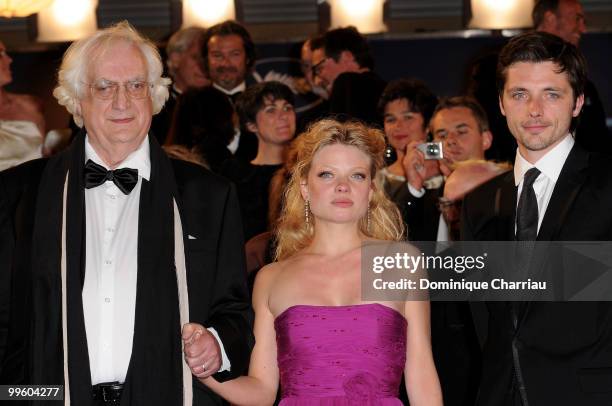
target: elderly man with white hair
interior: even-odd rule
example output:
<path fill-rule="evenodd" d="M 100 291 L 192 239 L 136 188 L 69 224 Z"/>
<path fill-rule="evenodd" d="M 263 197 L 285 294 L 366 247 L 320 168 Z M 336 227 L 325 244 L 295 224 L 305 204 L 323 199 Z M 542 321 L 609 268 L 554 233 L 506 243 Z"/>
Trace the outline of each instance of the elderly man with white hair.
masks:
<path fill-rule="evenodd" d="M 189 89 L 201 88 L 212 84 L 203 70 L 203 60 L 201 52 L 202 40 L 206 31 L 203 27 L 193 26 L 180 29 L 169 38 L 166 48 L 166 64 L 168 72 L 173 82 L 170 90 L 170 95 L 162 110 L 152 118 L 151 131 L 161 144 L 165 144 L 171 125 L 178 97 Z"/>
<path fill-rule="evenodd" d="M 251 330 L 252 318 L 246 285 L 240 216 L 235 192 L 229 183 L 198 166 L 169 159 L 149 132 L 152 115 L 159 112 L 168 96 L 168 79 L 162 77 L 162 65 L 157 49 L 125 21 L 72 44 L 64 55 L 54 95 L 83 129 L 67 151 L 52 158 L 32 161 L 0 174 L 0 283 L 10 283 L 11 295 L 0 300 L 0 327 L 7 336 L 0 374 L 1 383 L 64 385 L 64 405 L 198 405 L 219 404 L 220 400 L 192 378 L 190 367 L 202 375 L 224 380 L 240 375 L 245 370 L 253 343 Z M 183 359 L 183 347 L 190 363 Z"/>

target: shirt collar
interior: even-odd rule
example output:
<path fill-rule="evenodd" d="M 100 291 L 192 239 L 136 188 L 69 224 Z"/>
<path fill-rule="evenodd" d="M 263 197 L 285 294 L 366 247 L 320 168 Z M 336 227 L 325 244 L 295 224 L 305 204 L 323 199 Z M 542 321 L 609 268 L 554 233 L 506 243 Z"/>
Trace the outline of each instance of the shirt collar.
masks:
<path fill-rule="evenodd" d="M 244 81 L 234 88 L 230 90 L 227 90 L 223 88 L 216 83 L 213 83 L 213 87 L 214 87 L 227 95 L 233 95 L 233 94 L 245 91 L 246 87 L 246 82 Z"/>
<path fill-rule="evenodd" d="M 517 150 L 514 168 L 514 177 L 515 185 L 518 186 L 522 180 L 526 172 L 534 166 L 549 179 L 556 183 L 565 162 L 570 152 L 574 145 L 575 141 L 572 135 L 568 133 L 563 140 L 541 158 L 533 165 L 523 158 L 518 149 Z"/>
<path fill-rule="evenodd" d="M 132 168 L 138 170 L 138 175 L 142 177 L 148 181 L 150 178 L 151 165 L 150 158 L 150 153 L 149 138 L 147 136 L 136 150 L 129 154 L 126 159 L 119 164 L 116 169 L 123 168 Z M 89 159 L 109 170 L 107 166 L 94 149 L 89 140 L 88 135 L 86 135 L 85 144 L 85 163 Z"/>

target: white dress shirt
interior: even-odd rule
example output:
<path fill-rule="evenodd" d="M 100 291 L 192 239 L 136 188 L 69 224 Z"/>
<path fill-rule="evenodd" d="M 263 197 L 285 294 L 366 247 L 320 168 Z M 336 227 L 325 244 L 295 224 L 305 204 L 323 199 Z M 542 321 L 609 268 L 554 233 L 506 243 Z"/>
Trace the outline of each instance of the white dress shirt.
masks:
<path fill-rule="evenodd" d="M 127 195 L 123 194 L 112 181 L 107 181 L 101 186 L 85 190 L 85 235 L 86 249 L 85 262 L 86 270 L 82 295 L 84 316 L 88 347 L 92 384 L 115 381 L 124 382 L 131 356 L 134 327 L 137 273 L 137 244 L 140 192 L 143 178 L 149 180 L 150 174 L 149 139 L 145 139 L 139 148 L 128 156 L 118 167 L 138 169 L 138 181 L 131 193 Z M 85 147 L 85 160 L 90 159 L 100 165 L 107 167 L 86 138 Z"/>
<path fill-rule="evenodd" d="M 117 381 L 124 382 L 131 356 L 133 341 L 137 279 L 138 226 L 140 194 L 143 178 L 149 181 L 151 168 L 148 137 L 143 140 L 139 148 L 128 156 L 117 168 L 132 168 L 138 170 L 138 181 L 131 193 L 125 196 L 112 181 L 106 181 L 103 185 L 85 190 L 85 250 L 85 277 L 82 295 L 84 317 L 90 365 L 92 384 Z M 90 160 L 109 169 L 93 148 L 86 136 L 85 145 L 85 161 Z M 223 362 L 221 370 L 229 370 L 230 364 L 218 335 L 214 329 L 209 328 L 221 347 Z"/>
<path fill-rule="evenodd" d="M 518 206 L 518 200 L 521 194 L 523 186 L 523 179 L 526 172 L 534 166 L 541 172 L 534 182 L 533 187 L 536 196 L 538 207 L 538 233 L 555 186 L 561 171 L 569 154 L 575 143 L 574 138 L 568 133 L 563 140 L 536 162 L 535 165 L 530 163 L 522 157 L 518 149 L 517 150 L 514 168 L 514 177 L 515 185 L 518 186 L 516 206 Z"/>
<path fill-rule="evenodd" d="M 231 96 L 239 92 L 244 92 L 246 89 L 246 82 L 244 81 L 231 90 L 227 90 L 217 84 L 213 82 L 213 87 L 227 95 Z M 230 143 L 226 146 L 234 156 L 238 148 L 240 140 L 241 134 L 239 126 L 234 129 L 235 131 L 234 136 Z"/>
<path fill-rule="evenodd" d="M 225 94 L 230 96 L 236 94 L 234 93 L 242 92 L 246 90 L 246 82 L 244 81 L 234 88 L 230 90 L 228 90 L 220 86 L 216 83 L 213 82 L 213 87 L 219 90 Z"/>

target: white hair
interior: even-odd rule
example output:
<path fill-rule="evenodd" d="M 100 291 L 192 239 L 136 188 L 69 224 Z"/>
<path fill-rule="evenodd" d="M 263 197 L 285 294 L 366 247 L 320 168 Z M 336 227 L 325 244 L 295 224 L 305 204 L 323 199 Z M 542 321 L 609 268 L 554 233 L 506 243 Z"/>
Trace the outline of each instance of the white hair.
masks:
<path fill-rule="evenodd" d="M 173 34 L 168 41 L 166 48 L 167 59 L 166 64 L 168 68 L 168 73 L 174 77 L 176 69 L 177 68 L 171 60 L 171 54 L 176 53 L 181 54 L 188 50 L 196 41 L 200 42 L 206 32 L 204 28 L 196 26 L 192 26 L 181 29 Z"/>
<path fill-rule="evenodd" d="M 65 53 L 58 74 L 58 86 L 54 89 L 53 94 L 59 104 L 65 106 L 69 113 L 73 115 L 74 121 L 81 128 L 83 124 L 83 119 L 77 102 L 85 96 L 84 92 L 87 87 L 87 80 L 88 70 L 95 54 L 110 47 L 114 43 L 122 41 L 132 44 L 138 48 L 144 56 L 147 66 L 148 76 L 147 81 L 153 85 L 150 96 L 152 101 L 153 114 L 157 114 L 162 108 L 169 96 L 168 87 L 172 81 L 168 78 L 162 77 L 163 69 L 161 58 L 156 46 L 149 40 L 138 33 L 126 20 L 101 30 L 88 37 L 72 43 Z"/>

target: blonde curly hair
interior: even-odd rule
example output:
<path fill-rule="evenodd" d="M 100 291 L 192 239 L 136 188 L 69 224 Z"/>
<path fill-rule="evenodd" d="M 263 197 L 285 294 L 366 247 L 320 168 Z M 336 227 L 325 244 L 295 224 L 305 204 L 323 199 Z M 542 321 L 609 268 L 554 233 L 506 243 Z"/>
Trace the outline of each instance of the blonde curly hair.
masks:
<path fill-rule="evenodd" d="M 126 21 L 123 21 L 104 29 L 100 30 L 89 37 L 73 42 L 65 53 L 58 74 L 58 85 L 52 93 L 60 105 L 64 106 L 73 117 L 75 122 L 79 127 L 83 127 L 83 119 L 79 107 L 79 100 L 85 96 L 87 77 L 91 61 L 95 59 L 95 56 L 115 43 L 121 41 L 133 44 L 141 51 L 146 61 L 148 74 L 147 81 L 153 85 L 150 96 L 152 101 L 153 114 L 157 114 L 162 108 L 169 96 L 168 87 L 172 80 L 162 77 L 163 67 L 160 55 L 156 47 L 152 42 L 141 35 Z"/>
<path fill-rule="evenodd" d="M 326 146 L 337 144 L 353 146 L 366 154 L 371 159 L 371 175 L 373 192 L 369 207 L 370 213 L 370 226 L 368 227 L 367 215 L 362 217 L 358 222 L 359 231 L 367 237 L 383 240 L 402 240 L 404 228 L 399 210 L 387 197 L 384 190 L 380 170 L 384 165 L 383 153 L 385 148 L 385 140 L 383 132 L 358 122 L 342 123 L 332 119 L 325 119 L 315 123 L 295 140 L 295 162 L 284 195 L 284 200 L 281 215 L 276 230 L 276 260 L 283 260 L 309 245 L 313 238 L 315 219 L 310 216 L 310 226 L 305 221 L 305 203 L 301 193 L 300 185 L 306 180 L 315 154 Z"/>

